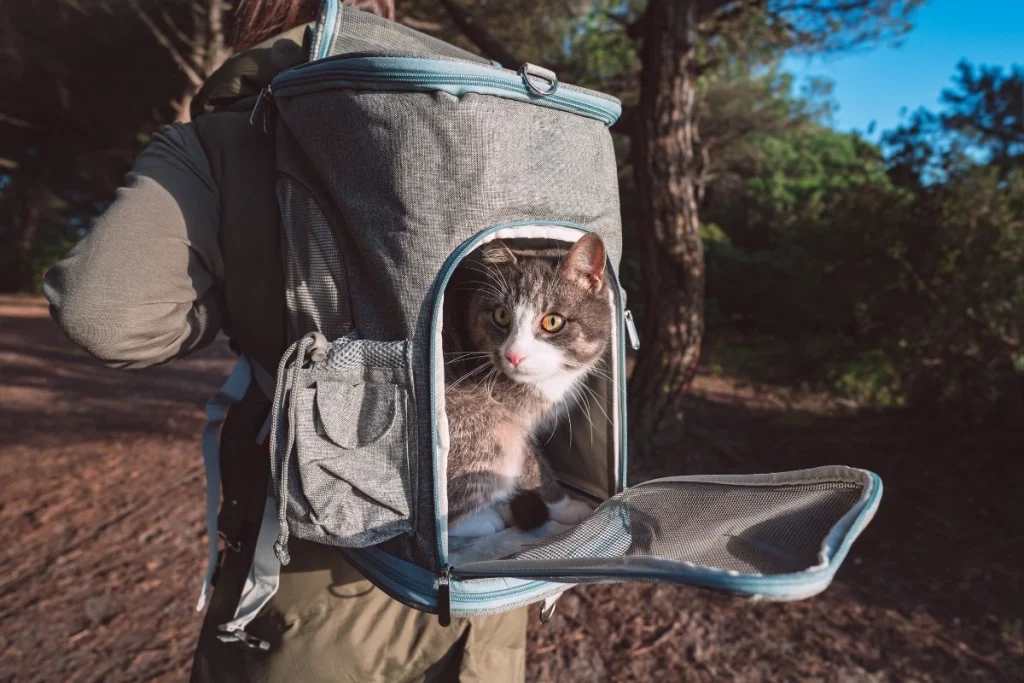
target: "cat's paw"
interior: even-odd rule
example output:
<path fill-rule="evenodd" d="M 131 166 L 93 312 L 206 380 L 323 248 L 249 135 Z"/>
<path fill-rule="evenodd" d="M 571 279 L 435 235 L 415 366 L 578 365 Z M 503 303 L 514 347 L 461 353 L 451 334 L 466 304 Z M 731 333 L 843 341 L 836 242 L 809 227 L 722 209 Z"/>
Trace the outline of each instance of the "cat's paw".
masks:
<path fill-rule="evenodd" d="M 566 496 L 566 497 L 554 503 L 548 504 L 548 508 L 551 519 L 563 524 L 570 525 L 578 524 L 588 517 L 593 511 L 591 507 L 585 503 Z"/>
<path fill-rule="evenodd" d="M 465 518 L 449 530 L 449 536 L 463 538 L 484 536 L 496 533 L 506 528 L 506 524 L 501 515 L 494 507 L 488 507 Z"/>

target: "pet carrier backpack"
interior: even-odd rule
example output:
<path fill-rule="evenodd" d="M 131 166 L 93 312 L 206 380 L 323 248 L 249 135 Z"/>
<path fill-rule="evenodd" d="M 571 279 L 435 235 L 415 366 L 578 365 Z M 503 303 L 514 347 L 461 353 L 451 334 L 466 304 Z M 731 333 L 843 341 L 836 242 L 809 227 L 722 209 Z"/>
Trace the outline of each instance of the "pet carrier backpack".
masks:
<path fill-rule="evenodd" d="M 406 27 L 324 0 L 316 27 L 308 35 L 309 61 L 277 75 L 253 108 L 251 122 L 274 136 L 291 340 L 274 377 L 244 357 L 208 409 L 210 424 L 205 434 L 211 562 L 199 607 L 204 604 L 217 555 L 218 460 L 217 429 L 227 405 L 239 398 L 252 378 L 274 402 L 262 439 L 270 439 L 272 482 L 249 576 L 233 621 L 223 625 L 221 639 L 266 648 L 244 629 L 276 591 L 281 563 L 288 563 L 288 535 L 336 547 L 374 584 L 408 606 L 449 617 L 497 613 L 544 600 L 543 615 L 572 584 L 608 581 L 673 582 L 772 600 L 800 599 L 823 591 L 880 502 L 881 481 L 871 472 L 838 466 L 775 474 L 669 477 L 626 488 L 625 344 L 639 344 L 615 275 L 622 251 L 616 162 L 609 129 L 620 114 L 620 103 L 607 95 L 560 83 L 553 72 L 528 64 L 514 72 Z M 474 544 L 449 545 L 447 522 L 446 461 L 448 445 L 441 329 L 445 287 L 462 260 L 493 238 L 524 244 L 569 245 L 587 232 L 596 232 L 606 244 L 614 323 L 606 373 L 590 377 L 588 437 L 570 438 L 572 413 L 545 448 L 565 489 L 596 506 L 592 515 L 574 527 L 523 532 L 511 529 Z"/>

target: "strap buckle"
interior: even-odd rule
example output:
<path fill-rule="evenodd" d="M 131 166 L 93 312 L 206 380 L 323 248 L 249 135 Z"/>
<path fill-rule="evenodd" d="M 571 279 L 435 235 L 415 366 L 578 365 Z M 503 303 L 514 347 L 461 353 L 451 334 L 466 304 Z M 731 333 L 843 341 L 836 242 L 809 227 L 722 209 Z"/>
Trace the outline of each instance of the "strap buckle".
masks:
<path fill-rule="evenodd" d="M 225 643 L 237 645 L 251 651 L 260 651 L 265 652 L 270 650 L 270 643 L 254 636 L 241 629 L 230 630 L 223 625 L 219 627 L 224 633 L 217 636 L 218 640 Z"/>

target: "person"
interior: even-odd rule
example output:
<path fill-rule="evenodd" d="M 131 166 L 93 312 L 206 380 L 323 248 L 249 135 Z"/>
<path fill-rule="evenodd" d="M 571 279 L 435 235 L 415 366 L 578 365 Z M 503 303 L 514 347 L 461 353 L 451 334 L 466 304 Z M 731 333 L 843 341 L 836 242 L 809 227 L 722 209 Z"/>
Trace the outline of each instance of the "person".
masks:
<path fill-rule="evenodd" d="M 46 274 L 44 288 L 54 318 L 70 339 L 111 367 L 138 368 L 174 360 L 209 345 L 222 330 L 235 348 L 266 368 L 273 368 L 288 344 L 280 233 L 274 187 L 273 138 L 249 123 L 249 111 L 257 93 L 277 73 L 303 60 L 303 33 L 318 10 L 318 0 L 245 0 L 239 8 L 235 55 L 209 78 L 190 106 L 194 122 L 167 127 L 143 150 L 113 202 L 78 245 Z M 224 543 L 213 592 L 194 657 L 191 681 L 360 681 L 517 681 L 525 679 L 525 610 L 481 618 L 454 619 L 447 629 L 435 617 L 397 603 L 360 575 L 336 549 L 295 539 L 290 545 L 292 561 L 282 569 L 279 591 L 246 630 L 271 645 L 267 652 L 219 641 L 217 626 L 231 620 L 249 570 L 262 515 L 269 474 L 269 454 L 256 440 L 271 405 L 255 382 L 230 410 L 221 431 L 222 502 L 218 527 Z M 392 19 L 392 0 L 365 0 L 347 3 Z"/>

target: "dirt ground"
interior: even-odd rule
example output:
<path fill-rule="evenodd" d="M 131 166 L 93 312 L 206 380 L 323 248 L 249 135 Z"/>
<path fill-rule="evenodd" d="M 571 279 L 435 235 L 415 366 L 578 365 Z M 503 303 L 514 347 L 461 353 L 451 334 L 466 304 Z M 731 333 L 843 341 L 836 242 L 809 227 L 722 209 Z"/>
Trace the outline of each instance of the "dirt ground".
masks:
<path fill-rule="evenodd" d="M 771 471 L 838 463 L 871 468 L 882 476 L 887 490 L 879 514 L 858 542 L 832 587 L 818 598 L 791 604 L 752 603 L 703 591 L 664 586 L 616 585 L 577 587 L 565 595 L 548 625 L 531 618 L 528 681 L 1024 681 L 1024 502 L 1024 435 L 1018 421 L 971 431 L 921 419 L 856 413 L 817 401 L 784 401 L 781 393 L 728 378 L 702 377 L 689 406 L 687 436 L 664 440 L 663 458 L 634 469 L 634 479 L 687 471 Z M 204 423 L 202 404 L 231 368 L 230 353 L 220 344 L 193 358 L 146 371 L 109 371 L 64 340 L 39 300 L 0 298 L 0 482 L 0 681 L 185 681 L 201 617 L 193 610 L 204 560 L 203 481 L 198 435 Z"/>

